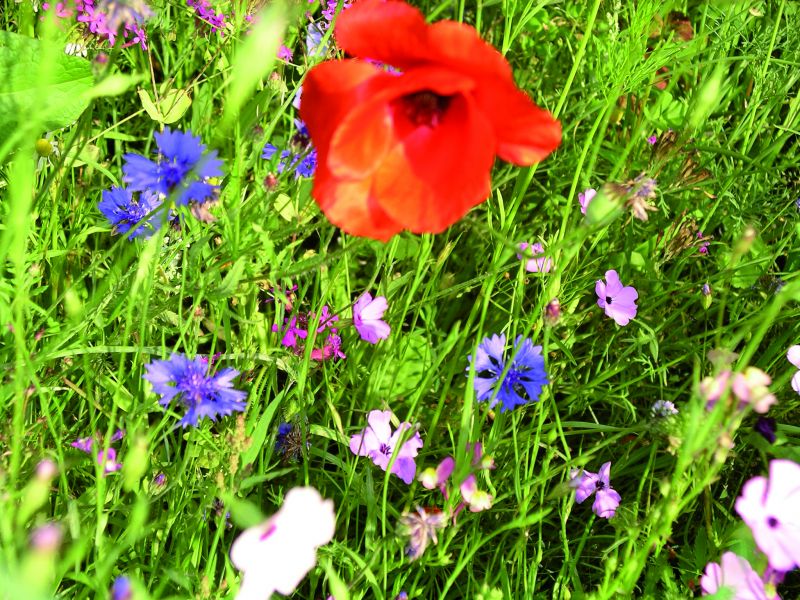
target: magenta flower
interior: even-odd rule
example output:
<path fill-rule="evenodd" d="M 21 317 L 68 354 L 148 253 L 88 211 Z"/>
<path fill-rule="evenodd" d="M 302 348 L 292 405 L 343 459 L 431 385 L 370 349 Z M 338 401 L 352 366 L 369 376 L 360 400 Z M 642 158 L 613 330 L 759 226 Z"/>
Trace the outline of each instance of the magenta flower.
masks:
<path fill-rule="evenodd" d="M 353 308 L 353 322 L 361 338 L 371 344 L 376 344 L 381 339 L 388 339 L 391 330 L 389 326 L 382 318 L 388 306 L 387 300 L 384 296 L 380 296 L 373 298 L 370 293 L 365 292 L 356 302 Z"/>
<path fill-rule="evenodd" d="M 359 433 L 352 436 L 349 445 L 351 451 L 358 456 L 368 456 L 374 463 L 385 471 L 403 433 L 412 427 L 411 423 L 405 422 L 401 423 L 396 431 L 392 432 L 390 420 L 393 414 L 388 410 L 384 411 L 372 410 L 368 416 L 369 426 Z M 408 485 L 413 481 L 416 471 L 416 465 L 414 459 L 423 444 L 419 433 L 415 432 L 413 436 L 405 441 L 396 451 L 396 458 L 392 467 L 391 472 L 396 475 Z"/>
<path fill-rule="evenodd" d="M 277 58 L 280 60 L 287 61 L 287 62 L 292 60 L 293 54 L 292 50 L 285 45 L 281 44 L 277 52 Z"/>
<path fill-rule="evenodd" d="M 589 188 L 583 192 L 578 194 L 578 197 L 581 210 L 581 213 L 585 215 L 589 204 L 596 195 L 597 191 L 593 188 Z"/>
<path fill-rule="evenodd" d="M 541 272 L 546 273 L 550 271 L 552 267 L 552 260 L 543 255 L 544 251 L 542 243 L 535 243 L 531 245 L 527 242 L 523 242 L 518 245 L 519 252 L 516 257 L 520 260 L 526 259 L 525 270 L 529 272 Z M 528 258 L 524 255 L 525 251 L 530 245 L 530 251 L 533 255 L 533 258 Z"/>
<path fill-rule="evenodd" d="M 765 589 L 765 584 L 761 577 L 754 571 L 748 561 L 732 552 L 727 552 L 722 555 L 720 563 L 708 563 L 700 582 L 703 596 L 715 594 L 719 591 L 724 590 L 729 594 L 725 597 L 734 600 L 781 600 L 775 592 L 768 593 Z"/>
<path fill-rule="evenodd" d="M 759 549 L 767 555 L 771 568 L 780 571 L 789 571 L 800 564 L 800 512 L 797 508 L 800 503 L 800 466 L 791 460 L 779 459 L 770 461 L 769 479 L 762 476 L 751 478 L 744 486 L 735 506 L 736 511 L 750 528 Z"/>
<path fill-rule="evenodd" d="M 794 345 L 787 351 L 787 358 L 792 365 L 799 370 L 794 375 L 791 382 L 792 388 L 800 395 L 800 345 Z"/>
<path fill-rule="evenodd" d="M 654 145 L 657 143 L 658 139 L 657 135 L 650 135 L 646 140 L 649 145 Z"/>
<path fill-rule="evenodd" d="M 623 286 L 616 271 L 611 269 L 605 273 L 606 283 L 601 280 L 596 281 L 595 291 L 598 297 L 597 304 L 605 310 L 605 314 L 614 319 L 618 325 L 625 326 L 636 316 L 637 310 L 636 300 L 639 294 L 633 286 Z"/>
<path fill-rule="evenodd" d="M 121 470 L 122 466 L 116 459 L 116 450 L 113 448 L 108 448 L 106 451 L 102 450 L 97 454 L 97 461 L 99 465 L 103 466 L 103 471 L 104 475 Z"/>
<path fill-rule="evenodd" d="M 575 470 L 571 473 L 572 477 L 569 485 L 576 491 L 576 502 L 580 504 L 595 492 L 595 499 L 592 509 L 598 517 L 610 519 L 614 515 L 622 497 L 610 486 L 610 470 L 611 462 L 605 462 L 597 474 L 586 471 Z"/>

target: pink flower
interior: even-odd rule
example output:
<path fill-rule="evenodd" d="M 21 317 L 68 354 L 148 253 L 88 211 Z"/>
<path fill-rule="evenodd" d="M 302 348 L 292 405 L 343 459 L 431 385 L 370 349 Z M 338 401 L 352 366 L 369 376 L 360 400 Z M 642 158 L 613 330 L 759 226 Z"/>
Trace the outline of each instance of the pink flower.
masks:
<path fill-rule="evenodd" d="M 740 408 L 750 404 L 756 412 L 763 414 L 768 412 L 770 406 L 776 402 L 776 397 L 769 392 L 768 386 L 772 381 L 770 376 L 760 369 L 755 367 L 747 367 L 743 373 L 738 373 L 733 377 L 732 388 L 733 392 L 740 401 Z"/>
<path fill-rule="evenodd" d="M 397 445 L 403 433 L 413 426 L 407 422 L 401 423 L 396 431 L 392 433 L 390 420 L 393 414 L 388 410 L 384 411 L 372 410 L 368 416 L 369 426 L 357 434 L 352 436 L 349 445 L 351 451 L 358 456 L 367 456 L 378 466 L 386 471 L 392 456 L 396 453 L 396 458 L 392 467 L 391 472 L 396 475 L 408 485 L 413 481 L 416 471 L 416 465 L 414 459 L 417 455 L 418 451 L 424 445 L 417 431 L 396 450 Z"/>
<path fill-rule="evenodd" d="M 334 534 L 335 520 L 333 501 L 322 499 L 318 491 L 310 487 L 300 487 L 289 490 L 280 510 L 263 523 L 245 530 L 234 542 L 230 552 L 231 563 L 244 574 L 235 600 L 266 600 L 275 592 L 285 595 L 291 594 L 305 576 L 316 564 L 316 549 L 330 542 Z"/>
<path fill-rule="evenodd" d="M 99 465 L 103 466 L 103 471 L 104 475 L 121 470 L 122 466 L 116 459 L 116 450 L 109 447 L 107 451 L 101 450 L 97 455 L 97 461 Z"/>
<path fill-rule="evenodd" d="M 656 144 L 658 140 L 658 136 L 656 135 L 650 135 L 646 140 L 648 144 L 652 145 Z"/>
<path fill-rule="evenodd" d="M 761 476 L 752 478 L 744 485 L 741 495 L 735 503 L 736 511 L 750 528 L 759 549 L 767 555 L 771 568 L 780 571 L 789 571 L 800 564 L 800 511 L 797 507 L 800 503 L 800 465 L 790 460 L 778 459 L 770 461 L 769 472 L 769 479 Z"/>
<path fill-rule="evenodd" d="M 773 592 L 767 593 L 764 582 L 745 559 L 731 552 L 727 552 L 722 555 L 720 563 L 709 563 L 706 567 L 705 572 L 701 579 L 701 588 L 704 596 L 714 594 L 723 589 L 728 592 L 727 598 L 731 600 L 780 600 L 779 596 Z"/>
<path fill-rule="evenodd" d="M 492 496 L 486 492 L 478 489 L 475 475 L 470 475 L 460 484 L 459 489 L 463 499 L 469 507 L 471 512 L 480 512 L 488 509 L 492 507 Z"/>
<path fill-rule="evenodd" d="M 585 215 L 589 204 L 596 195 L 597 191 L 593 188 L 589 188 L 583 192 L 578 194 L 579 204 L 580 202 L 581 213 Z"/>
<path fill-rule="evenodd" d="M 592 507 L 593 512 L 599 517 L 609 519 L 614 516 L 616 509 L 621 501 L 621 496 L 610 485 L 610 470 L 611 462 L 605 462 L 597 474 L 586 471 L 574 470 L 571 474 L 572 478 L 569 483 L 576 493 L 576 501 L 579 505 L 595 492 L 595 500 Z"/>
<path fill-rule="evenodd" d="M 636 316 L 637 308 L 636 301 L 638 297 L 638 293 L 634 287 L 628 286 L 623 286 L 616 271 L 611 269 L 605 273 L 606 283 L 599 279 L 596 283 L 595 292 L 598 297 L 597 305 L 605 309 L 605 314 L 614 319 L 618 325 L 625 326 Z"/>
<path fill-rule="evenodd" d="M 800 345 L 794 345 L 787 351 L 787 358 L 792 365 L 799 369 L 800 368 Z M 793 390 L 799 394 L 800 394 L 800 369 L 794 374 L 791 383 Z"/>
<path fill-rule="evenodd" d="M 529 272 L 541 272 L 545 273 L 550 271 L 552 267 L 552 259 L 543 256 L 544 250 L 542 243 L 536 243 L 529 245 L 527 242 L 523 242 L 518 245 L 519 252 L 516 257 L 520 260 L 526 259 L 525 270 Z M 530 246 L 530 252 L 533 254 L 533 258 L 527 258 L 523 252 Z"/>
<path fill-rule="evenodd" d="M 277 58 L 284 61 L 291 61 L 293 56 L 292 50 L 285 45 L 281 44 L 277 52 Z"/>
<path fill-rule="evenodd" d="M 361 338 L 371 344 L 376 344 L 381 339 L 388 339 L 391 330 L 389 326 L 382 318 L 388 306 L 387 299 L 382 296 L 374 298 L 370 294 L 365 292 L 356 302 L 353 308 L 353 317 L 354 325 Z"/>

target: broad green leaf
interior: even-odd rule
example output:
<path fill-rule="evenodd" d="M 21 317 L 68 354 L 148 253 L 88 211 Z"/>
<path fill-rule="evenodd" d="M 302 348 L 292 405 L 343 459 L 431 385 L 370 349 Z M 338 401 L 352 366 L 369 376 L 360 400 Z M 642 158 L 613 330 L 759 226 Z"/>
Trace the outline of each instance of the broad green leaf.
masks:
<path fill-rule="evenodd" d="M 188 92 L 184 90 L 171 90 L 164 95 L 158 104 L 154 103 L 147 91 L 139 88 L 138 93 L 142 106 L 150 118 L 162 124 L 170 124 L 179 120 L 187 111 L 191 104 L 191 98 Z"/>
<path fill-rule="evenodd" d="M 429 342 L 422 332 L 414 331 L 408 337 L 407 347 L 403 349 L 399 358 L 383 369 L 376 370 L 373 374 L 374 384 L 378 395 L 387 399 L 407 395 L 418 389 L 427 376 L 433 362 L 433 353 Z"/>
<path fill-rule="evenodd" d="M 83 58 L 67 55 L 59 48 L 36 39 L 6 31 L 0 31 L 0 137 L 6 137 L 15 126 L 33 120 L 40 122 L 44 129 L 55 129 L 67 126 L 74 122 L 88 106 L 87 92 L 94 85 L 90 62 Z"/>

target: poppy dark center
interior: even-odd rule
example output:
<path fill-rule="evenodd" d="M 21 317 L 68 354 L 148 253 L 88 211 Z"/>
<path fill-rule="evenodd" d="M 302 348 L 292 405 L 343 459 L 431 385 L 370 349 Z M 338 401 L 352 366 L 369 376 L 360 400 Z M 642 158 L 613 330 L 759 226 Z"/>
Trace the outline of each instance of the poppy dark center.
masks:
<path fill-rule="evenodd" d="M 416 126 L 423 126 L 434 127 L 439 124 L 442 117 L 450 105 L 451 100 L 451 96 L 442 96 L 431 91 L 427 90 L 406 95 L 402 98 L 404 111 L 408 119 Z"/>
<path fill-rule="evenodd" d="M 779 525 L 779 521 L 775 517 L 771 516 L 767 518 L 767 524 L 770 528 L 774 529 L 778 527 Z"/>

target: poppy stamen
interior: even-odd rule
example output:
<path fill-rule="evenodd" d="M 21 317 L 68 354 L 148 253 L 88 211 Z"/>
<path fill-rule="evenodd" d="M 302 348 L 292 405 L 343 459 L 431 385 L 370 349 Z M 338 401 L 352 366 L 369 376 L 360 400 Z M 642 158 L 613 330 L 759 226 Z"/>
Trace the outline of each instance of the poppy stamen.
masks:
<path fill-rule="evenodd" d="M 406 95 L 402 99 L 403 106 L 406 117 L 416 126 L 423 126 L 434 127 L 438 125 L 442 117 L 450 105 L 451 100 L 451 96 L 443 96 L 429 90 L 426 90 Z"/>

